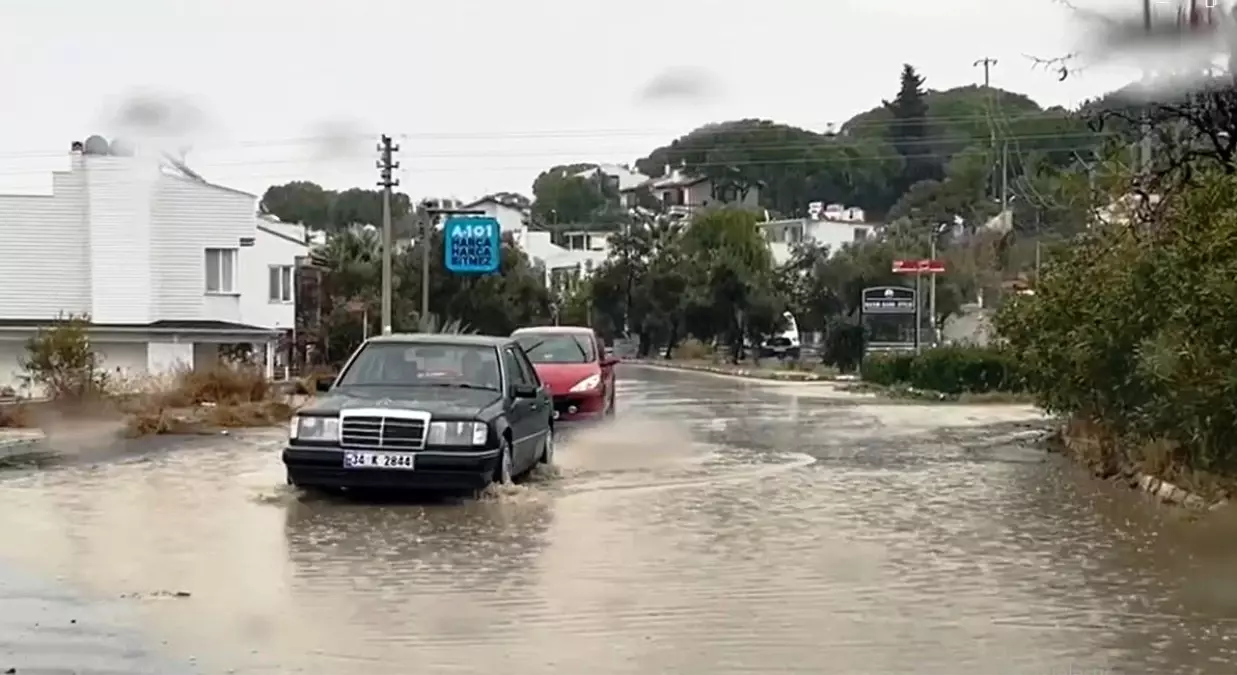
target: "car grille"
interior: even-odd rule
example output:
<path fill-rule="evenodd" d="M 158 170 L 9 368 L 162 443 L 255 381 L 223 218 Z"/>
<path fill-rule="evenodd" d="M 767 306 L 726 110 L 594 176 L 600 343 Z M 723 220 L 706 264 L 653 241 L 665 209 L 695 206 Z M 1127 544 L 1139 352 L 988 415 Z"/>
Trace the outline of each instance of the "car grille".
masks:
<path fill-rule="evenodd" d="M 367 416 L 352 416 L 343 418 L 341 425 L 340 442 L 343 447 L 391 450 L 418 450 L 425 447 L 426 422 L 422 420 L 393 417 Z"/>

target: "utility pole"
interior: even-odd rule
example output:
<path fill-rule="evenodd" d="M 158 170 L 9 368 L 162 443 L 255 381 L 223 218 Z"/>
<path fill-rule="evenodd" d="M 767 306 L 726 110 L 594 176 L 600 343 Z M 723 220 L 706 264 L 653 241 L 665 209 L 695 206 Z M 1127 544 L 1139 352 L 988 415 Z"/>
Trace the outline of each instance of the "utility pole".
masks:
<path fill-rule="evenodd" d="M 977 60 L 973 63 L 973 67 L 977 67 L 982 66 L 984 71 L 984 88 L 990 88 L 990 69 L 998 64 L 998 60 L 993 58 L 985 57 L 985 58 Z"/>
<path fill-rule="evenodd" d="M 1004 226 L 1009 203 L 1008 186 L 1008 139 L 1003 144 L 1002 152 L 1001 171 L 1001 191 L 1000 195 L 1001 203 L 1002 223 Z"/>
<path fill-rule="evenodd" d="M 1142 115 L 1139 172 L 1144 178 L 1150 175 L 1152 159 L 1152 144 L 1150 119 L 1148 111 L 1144 110 Z M 1144 30 L 1149 40 L 1152 32 L 1152 0 L 1142 0 L 1143 9 Z M 1144 84 L 1148 84 L 1148 73 L 1144 70 L 1143 74 Z"/>
<path fill-rule="evenodd" d="M 392 331 L 392 301 L 393 287 L 392 273 L 393 241 L 391 204 L 393 188 L 399 185 L 399 180 L 393 177 L 393 171 L 399 168 L 399 163 L 393 160 L 393 154 L 399 150 L 390 137 L 383 134 L 378 147 L 381 157 L 377 164 L 382 179 L 377 184 L 383 188 L 382 237 L 382 291 L 381 318 L 383 335 L 390 335 Z"/>
<path fill-rule="evenodd" d="M 936 311 L 937 289 L 937 273 L 932 273 L 930 278 L 929 297 L 929 313 L 933 339 L 933 346 L 939 345 L 941 336 L 937 323 Z M 941 223 L 933 230 L 930 240 L 930 259 L 935 260 L 937 256 L 938 238 L 951 228 L 951 223 Z"/>
<path fill-rule="evenodd" d="M 423 228 L 420 242 L 422 253 L 421 276 L 421 304 L 420 317 L 423 322 L 429 315 L 429 309 L 430 251 L 433 231 L 440 216 L 483 216 L 488 214 L 485 210 L 443 208 L 436 206 L 433 200 L 422 200 L 420 209 L 423 215 Z"/>

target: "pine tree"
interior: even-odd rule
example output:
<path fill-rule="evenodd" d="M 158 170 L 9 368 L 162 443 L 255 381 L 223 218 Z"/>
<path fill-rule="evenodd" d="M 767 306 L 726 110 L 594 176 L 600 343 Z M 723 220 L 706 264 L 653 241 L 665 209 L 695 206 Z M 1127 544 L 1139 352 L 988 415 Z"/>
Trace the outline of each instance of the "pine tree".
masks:
<path fill-rule="evenodd" d="M 899 92 L 892 102 L 885 101 L 884 105 L 891 115 L 890 128 L 890 138 L 894 147 L 904 159 L 904 167 L 898 189 L 904 191 L 915 183 L 924 180 L 941 178 L 943 172 L 939 160 L 930 156 L 934 149 L 931 140 L 931 131 L 928 119 L 928 108 L 923 87 L 924 80 L 911 64 L 904 64 L 901 75 Z"/>

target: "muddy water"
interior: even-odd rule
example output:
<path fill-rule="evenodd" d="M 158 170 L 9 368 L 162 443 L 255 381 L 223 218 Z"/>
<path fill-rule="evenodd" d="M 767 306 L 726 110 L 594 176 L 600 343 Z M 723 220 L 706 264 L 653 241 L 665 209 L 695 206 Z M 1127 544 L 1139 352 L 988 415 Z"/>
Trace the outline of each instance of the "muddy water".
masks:
<path fill-rule="evenodd" d="M 29 473 L 9 472 L 0 486 L 0 652 L 20 673 L 81 672 L 404 674 L 409 672 L 550 674 L 907 673 L 1237 673 L 1237 552 L 1237 530 L 1222 518 L 1195 523 L 1088 478 L 1014 441 L 1039 422 L 1028 409 L 882 405 L 815 385 L 763 385 L 717 377 L 631 368 L 621 382 L 621 417 L 609 427 L 579 433 L 559 447 L 560 468 L 476 501 L 429 504 L 356 504 L 298 495 L 283 488 L 276 433 L 197 441 L 169 453 L 95 443 L 82 461 Z"/>

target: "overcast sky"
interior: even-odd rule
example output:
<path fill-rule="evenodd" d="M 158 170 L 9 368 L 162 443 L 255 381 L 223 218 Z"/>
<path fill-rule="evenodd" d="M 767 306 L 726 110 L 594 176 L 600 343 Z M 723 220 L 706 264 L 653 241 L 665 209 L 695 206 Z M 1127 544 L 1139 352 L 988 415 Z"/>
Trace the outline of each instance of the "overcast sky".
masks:
<path fill-rule="evenodd" d="M 894 95 L 901 63 L 913 63 L 927 78 L 927 87 L 942 89 L 982 81 L 982 70 L 971 64 L 984 56 L 1000 60 L 992 71 L 993 85 L 1027 93 L 1043 104 L 1072 105 L 1129 81 L 1130 72 L 1094 69 L 1062 83 L 1023 56 L 1064 54 L 1074 48 L 1068 10 L 1050 0 L 768 0 L 756 3 L 731 0 L 395 0 L 1 0 L 0 69 L 5 95 L 0 110 L 0 188 L 7 192 L 48 190 L 51 170 L 65 164 L 69 142 L 96 132 L 112 138 L 127 121 L 193 137 L 188 163 L 209 179 L 259 194 L 270 184 L 308 178 L 333 188 L 373 185 L 376 134 L 386 131 L 401 143 L 401 188 L 415 196 L 472 197 L 497 190 L 527 191 L 541 169 L 569 161 L 629 162 L 704 122 L 759 116 L 821 131 Z M 143 110 L 117 115 L 134 98 L 163 105 L 165 112 Z"/>

